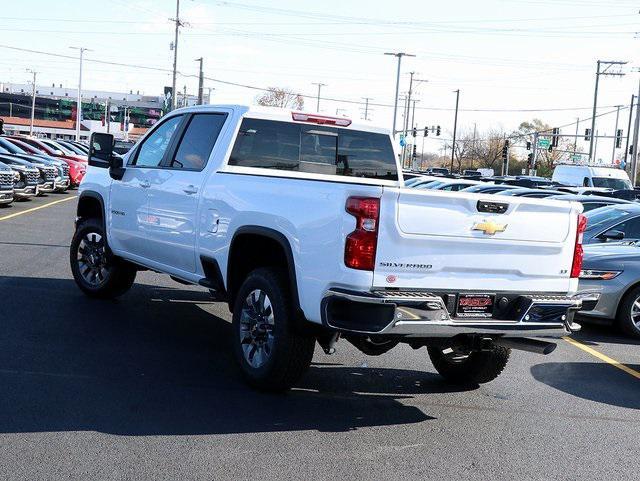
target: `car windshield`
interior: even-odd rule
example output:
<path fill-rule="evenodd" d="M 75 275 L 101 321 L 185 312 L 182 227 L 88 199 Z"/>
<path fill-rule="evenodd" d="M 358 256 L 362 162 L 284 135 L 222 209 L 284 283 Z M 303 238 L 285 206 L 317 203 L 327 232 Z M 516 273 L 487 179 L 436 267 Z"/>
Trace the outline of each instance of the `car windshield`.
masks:
<path fill-rule="evenodd" d="M 622 179 L 606 177 L 593 177 L 592 179 L 594 187 L 605 188 L 610 188 L 616 190 L 630 190 L 633 188 L 630 181 L 627 179 Z"/>
<path fill-rule="evenodd" d="M 631 214 L 624 210 L 615 208 L 610 206 L 606 206 L 595 209 L 589 211 L 584 214 L 587 219 L 587 231 L 592 231 L 603 228 L 612 223 L 614 223 Z"/>

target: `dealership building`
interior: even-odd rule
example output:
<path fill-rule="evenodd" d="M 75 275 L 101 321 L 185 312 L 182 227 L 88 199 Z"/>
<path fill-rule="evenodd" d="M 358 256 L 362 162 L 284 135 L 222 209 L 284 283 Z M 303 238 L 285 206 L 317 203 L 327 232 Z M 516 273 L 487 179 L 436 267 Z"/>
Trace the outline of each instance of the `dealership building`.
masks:
<path fill-rule="evenodd" d="M 91 132 L 109 132 L 119 139 L 136 140 L 158 121 L 165 111 L 165 96 L 150 96 L 131 91 L 127 93 L 103 91 L 82 90 L 82 115 L 80 133 L 81 139 L 87 139 Z M 33 129 L 33 135 L 44 137 L 70 139 L 76 136 L 77 88 L 67 88 L 60 85 L 37 85 L 35 91 L 35 103 Z M 0 83 L 0 117 L 4 122 L 4 129 L 6 133 L 28 135 L 31 130 L 32 96 L 33 84 Z M 190 95 L 179 95 L 177 101 L 179 107 L 197 104 L 197 97 Z"/>

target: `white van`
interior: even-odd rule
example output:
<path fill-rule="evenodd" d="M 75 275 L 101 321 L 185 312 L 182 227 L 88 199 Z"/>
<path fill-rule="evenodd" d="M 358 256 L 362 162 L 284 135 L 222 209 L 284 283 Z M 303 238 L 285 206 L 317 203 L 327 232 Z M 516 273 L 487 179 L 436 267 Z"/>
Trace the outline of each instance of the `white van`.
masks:
<path fill-rule="evenodd" d="M 634 189 L 626 171 L 622 169 L 606 167 L 596 167 L 584 165 L 559 165 L 555 167 L 552 177 L 553 181 L 567 185 L 588 187 L 607 188 L 617 190 L 623 190 Z"/>

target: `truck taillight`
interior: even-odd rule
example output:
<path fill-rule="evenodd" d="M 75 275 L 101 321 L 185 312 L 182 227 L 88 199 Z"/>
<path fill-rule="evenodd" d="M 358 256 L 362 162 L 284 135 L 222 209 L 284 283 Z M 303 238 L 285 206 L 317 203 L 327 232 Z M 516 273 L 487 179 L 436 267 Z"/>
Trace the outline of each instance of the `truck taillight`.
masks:
<path fill-rule="evenodd" d="M 380 205 L 380 198 L 356 197 L 348 197 L 346 204 L 346 211 L 356 218 L 356 229 L 348 235 L 346 239 L 344 258 L 345 264 L 347 267 L 360 270 L 374 270 L 375 261 Z"/>
<path fill-rule="evenodd" d="M 579 213 L 578 218 L 576 236 L 572 266 L 570 278 L 579 278 L 582 266 L 583 258 L 583 249 L 582 245 L 584 232 L 585 232 L 587 224 L 587 218 L 583 215 Z"/>

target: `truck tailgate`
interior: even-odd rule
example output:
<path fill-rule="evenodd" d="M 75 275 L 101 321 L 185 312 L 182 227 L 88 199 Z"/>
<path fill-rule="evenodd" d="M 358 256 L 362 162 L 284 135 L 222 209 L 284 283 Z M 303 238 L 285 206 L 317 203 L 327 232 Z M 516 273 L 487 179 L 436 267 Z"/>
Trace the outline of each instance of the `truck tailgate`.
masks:
<path fill-rule="evenodd" d="M 465 193 L 391 188 L 385 188 L 381 202 L 379 233 L 373 284 L 375 288 L 425 289 L 461 291 L 497 292 L 502 291 L 565 293 L 577 289 L 577 279 L 570 279 L 577 224 L 577 216 L 582 208 L 578 203 Z M 503 214 L 494 211 L 504 209 Z"/>

